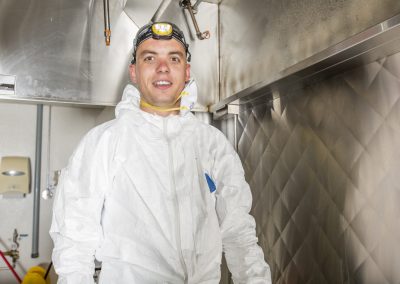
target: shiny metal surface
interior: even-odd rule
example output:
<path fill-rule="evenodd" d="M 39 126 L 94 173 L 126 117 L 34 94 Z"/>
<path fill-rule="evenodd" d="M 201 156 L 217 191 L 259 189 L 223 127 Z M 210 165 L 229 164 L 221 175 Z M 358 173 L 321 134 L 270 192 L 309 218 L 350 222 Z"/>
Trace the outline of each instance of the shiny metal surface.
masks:
<path fill-rule="evenodd" d="M 128 80 L 127 68 L 130 57 L 131 42 L 137 28 L 124 12 L 119 1 L 110 1 L 110 13 L 112 30 L 111 47 L 106 47 L 104 43 L 104 32 L 103 5 L 102 1 L 80 0 L 62 0 L 58 1 L 46 0 L 29 0 L 12 1 L 0 0 L 0 74 L 16 75 L 16 94 L 12 99 L 24 98 L 32 98 L 57 101 L 82 102 L 90 104 L 113 105 L 118 101 L 123 87 Z"/>
<path fill-rule="evenodd" d="M 169 21 L 178 24 L 183 31 L 190 46 L 190 50 L 192 54 L 191 68 L 192 76 L 196 79 L 198 87 L 198 100 L 196 108 L 197 111 L 207 111 L 209 105 L 215 104 L 219 99 L 219 65 L 218 60 L 219 54 L 218 43 L 219 39 L 218 24 L 218 5 L 205 2 L 202 2 L 198 7 L 196 17 L 197 22 L 202 29 L 210 31 L 210 39 L 198 40 L 196 36 L 196 31 L 188 12 L 180 7 L 178 0 L 173 0 L 163 9 L 163 13 L 158 13 L 154 19 L 158 21 Z"/>
<path fill-rule="evenodd" d="M 197 11 L 192 5 L 190 0 L 180 0 L 180 6 L 188 11 L 192 20 L 192 23 L 196 31 L 196 35 L 199 40 L 209 39 L 210 37 L 210 33 L 207 29 L 207 31 L 201 32 L 196 19 L 195 15 L 194 15 Z"/>
<path fill-rule="evenodd" d="M 324 80 L 300 89 L 271 94 L 270 98 L 240 108 L 238 135 L 239 153 L 243 162 L 247 179 L 253 191 L 253 213 L 256 219 L 258 237 L 271 267 L 274 283 L 400 283 L 400 272 L 398 265 L 400 261 L 400 189 L 398 178 L 400 163 L 400 53 L 388 57 Z"/>
<path fill-rule="evenodd" d="M 218 100 L 218 19 L 218 8 L 217 4 L 199 3 L 197 17 L 200 24 L 212 32 L 212 38 L 201 43 L 192 36 L 186 16 L 179 6 L 179 1 L 172 0 L 132 1 L 109 0 L 111 30 L 111 45 L 107 47 L 104 43 L 104 27 L 103 2 L 99 0 L 26 0 L 14 1 L 0 0 L 0 74 L 16 76 L 15 94 L 0 90 L 0 100 L 31 102 L 41 102 L 51 104 L 67 104 L 104 106 L 114 105 L 119 101 L 123 88 L 129 81 L 127 68 L 131 58 L 132 42 L 138 28 L 131 19 L 135 17 L 135 22 L 139 24 L 158 19 L 169 20 L 182 26 L 188 37 L 193 60 L 192 69 L 199 84 L 200 99 L 195 111 L 206 111 L 208 106 Z"/>
<path fill-rule="evenodd" d="M 220 22 L 221 34 L 220 45 L 221 100 L 244 90 L 261 82 L 273 82 L 283 77 L 281 73 L 290 67 L 373 26 L 378 24 L 395 15 L 400 13 L 400 0 L 357 0 L 343 1 L 321 0 L 274 0 L 270 1 L 258 0 L 248 1 L 230 0 L 220 2 Z"/>
<path fill-rule="evenodd" d="M 145 0 L 147 1 L 139 0 L 126 0 L 126 3 L 124 7 L 124 10 L 134 23 L 139 27 L 140 27 L 150 22 L 152 18 L 156 12 L 162 2 L 172 2 L 167 0 Z"/>
<path fill-rule="evenodd" d="M 210 107 L 210 112 L 215 112 L 222 108 L 233 101 L 240 99 L 240 103 L 244 103 L 253 99 L 262 97 L 277 90 L 288 89 L 300 86 L 319 79 L 337 74 L 351 68 L 374 61 L 380 58 L 396 53 L 400 51 L 400 14 L 399 14 L 377 25 L 371 27 L 366 30 L 361 32 L 306 59 L 281 71 L 278 78 L 274 79 L 268 78 L 220 101 Z"/>

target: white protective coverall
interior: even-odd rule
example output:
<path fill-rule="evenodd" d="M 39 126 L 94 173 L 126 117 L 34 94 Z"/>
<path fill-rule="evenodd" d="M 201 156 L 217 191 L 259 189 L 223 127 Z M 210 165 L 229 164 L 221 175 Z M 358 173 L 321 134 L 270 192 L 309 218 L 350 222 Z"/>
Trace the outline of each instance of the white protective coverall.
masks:
<path fill-rule="evenodd" d="M 122 100 L 116 108 L 116 119 L 95 127 L 84 138 L 71 157 L 68 165 L 62 172 L 54 201 L 53 218 L 50 234 L 54 242 L 53 261 L 60 283 L 77 284 L 93 283 L 94 257 L 103 263 L 99 282 L 104 284 L 121 283 L 131 284 L 164 283 L 219 283 L 222 248 L 235 283 L 271 283 L 269 267 L 265 262 L 255 234 L 255 221 L 249 213 L 252 201 L 249 185 L 245 182 L 242 166 L 237 154 L 221 132 L 209 125 L 200 121 L 189 111 L 181 111 L 180 115 L 164 117 L 150 114 L 139 109 L 139 91 L 129 84 L 125 89 Z M 192 80 L 186 87 L 189 95 L 182 98 L 182 104 L 193 105 L 198 90 Z M 217 190 L 207 183 L 206 173 L 214 183 Z"/>

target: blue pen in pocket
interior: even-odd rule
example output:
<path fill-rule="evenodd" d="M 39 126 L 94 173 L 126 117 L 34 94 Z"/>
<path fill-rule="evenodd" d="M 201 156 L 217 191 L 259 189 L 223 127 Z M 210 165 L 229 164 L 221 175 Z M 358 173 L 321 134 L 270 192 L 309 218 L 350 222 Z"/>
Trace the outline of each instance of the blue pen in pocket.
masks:
<path fill-rule="evenodd" d="M 215 183 L 211 177 L 206 173 L 205 174 L 206 179 L 210 192 L 213 193 L 216 189 L 216 187 Z"/>

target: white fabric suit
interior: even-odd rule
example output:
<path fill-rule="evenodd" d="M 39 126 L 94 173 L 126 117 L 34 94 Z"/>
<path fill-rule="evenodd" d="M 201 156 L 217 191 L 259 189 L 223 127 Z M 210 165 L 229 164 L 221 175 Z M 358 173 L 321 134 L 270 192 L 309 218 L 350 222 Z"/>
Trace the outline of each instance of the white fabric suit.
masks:
<path fill-rule="evenodd" d="M 62 173 L 54 202 L 53 219 L 50 233 L 54 241 L 53 262 L 61 284 L 93 283 L 94 256 L 103 263 L 99 283 L 219 283 L 222 248 L 225 252 L 229 268 L 236 283 L 270 283 L 270 273 L 261 249 L 257 244 L 254 219 L 248 214 L 251 206 L 251 193 L 245 180 L 240 160 L 224 136 L 216 129 L 198 120 L 188 111 L 175 116 L 159 117 L 139 110 L 139 93 L 135 87 L 128 85 L 116 110 L 116 118 L 91 130 L 81 142 Z M 182 100 L 182 104 L 192 105 L 196 94 L 195 85 L 186 88 L 191 94 Z M 207 184 L 206 174 L 213 180 L 217 190 Z"/>

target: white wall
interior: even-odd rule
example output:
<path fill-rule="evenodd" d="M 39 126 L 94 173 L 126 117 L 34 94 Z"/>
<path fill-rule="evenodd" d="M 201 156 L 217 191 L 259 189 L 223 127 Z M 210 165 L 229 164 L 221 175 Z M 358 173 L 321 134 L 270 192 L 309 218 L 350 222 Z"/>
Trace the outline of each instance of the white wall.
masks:
<path fill-rule="evenodd" d="M 44 106 L 43 125 L 43 143 L 41 185 L 41 190 L 46 189 L 47 177 L 47 168 L 51 171 L 58 170 L 66 166 L 69 157 L 79 141 L 88 130 L 97 125 L 114 117 L 114 108 L 109 107 L 100 109 L 90 108 L 61 107 L 57 106 Z M 15 199 L 5 198 L 0 195 L 0 250 L 4 251 L 10 249 L 14 227 L 21 234 L 29 235 L 20 239 L 20 258 L 16 268 L 18 274 L 22 278 L 30 267 L 41 264 L 46 267 L 50 263 L 53 244 L 48 233 L 51 219 L 52 200 L 40 200 L 39 258 L 31 259 L 32 239 L 33 194 L 30 193 L 23 198 Z M 4 103 L 0 103 L 0 157 L 12 155 L 30 157 L 32 170 L 31 193 L 33 187 L 35 156 L 36 118 L 36 105 Z M 5 264 L 0 258 L 0 284 L 17 283 L 9 270 L 2 270 Z M 51 108 L 50 147 L 50 157 L 48 166 L 49 116 Z M 10 257 L 6 258 L 11 261 Z"/>

